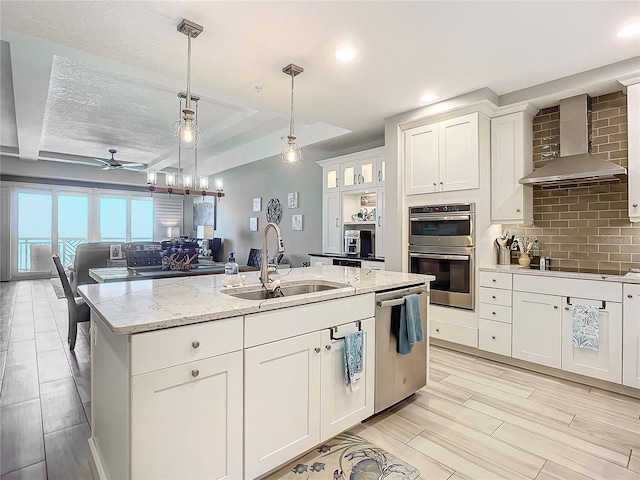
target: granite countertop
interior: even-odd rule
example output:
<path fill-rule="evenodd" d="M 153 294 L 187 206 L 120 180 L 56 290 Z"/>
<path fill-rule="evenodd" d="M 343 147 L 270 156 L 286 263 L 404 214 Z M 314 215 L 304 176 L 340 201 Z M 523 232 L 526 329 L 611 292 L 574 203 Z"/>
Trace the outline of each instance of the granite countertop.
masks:
<path fill-rule="evenodd" d="M 519 265 L 493 265 L 489 266 L 484 266 L 479 268 L 480 271 L 498 272 L 507 273 L 512 273 L 528 275 L 545 276 L 566 278 L 573 279 L 600 280 L 627 283 L 640 284 L 640 275 L 621 275 L 597 273 L 587 273 L 551 270 L 546 270 L 532 269 L 527 267 L 523 267 Z"/>
<path fill-rule="evenodd" d="M 294 268 L 277 275 L 272 275 L 272 279 L 280 279 L 282 285 L 299 283 L 303 281 L 321 281 L 344 283 L 347 287 L 299 295 L 263 300 L 246 300 L 226 295 L 220 291 L 239 287 L 224 288 L 223 283 L 224 275 L 209 275 L 85 285 L 79 287 L 78 292 L 114 333 L 129 334 L 190 324 L 290 307 L 395 288 L 428 283 L 435 280 L 434 276 L 333 266 L 317 267 Z M 260 286 L 259 272 L 247 272 L 243 287 Z"/>

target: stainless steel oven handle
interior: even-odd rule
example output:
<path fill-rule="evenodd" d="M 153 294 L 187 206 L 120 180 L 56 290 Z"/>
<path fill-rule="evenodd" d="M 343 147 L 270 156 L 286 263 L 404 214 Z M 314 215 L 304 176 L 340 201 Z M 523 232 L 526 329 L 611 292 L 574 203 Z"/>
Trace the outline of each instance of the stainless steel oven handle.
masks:
<path fill-rule="evenodd" d="M 471 259 L 469 255 L 457 255 L 435 254 L 426 254 L 410 253 L 410 257 L 422 258 L 442 260 L 467 260 Z"/>
<path fill-rule="evenodd" d="M 470 220 L 470 215 L 464 215 L 444 216 L 439 215 L 429 216 L 426 215 L 421 217 L 410 217 L 410 221 L 426 221 L 441 220 L 445 221 L 454 220 Z"/>

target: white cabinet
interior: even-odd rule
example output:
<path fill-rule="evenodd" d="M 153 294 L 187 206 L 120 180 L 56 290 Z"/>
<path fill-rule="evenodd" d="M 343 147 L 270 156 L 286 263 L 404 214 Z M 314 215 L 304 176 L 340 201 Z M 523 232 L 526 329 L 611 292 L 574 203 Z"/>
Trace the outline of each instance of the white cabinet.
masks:
<path fill-rule="evenodd" d="M 625 284 L 623 288 L 623 372 L 622 383 L 624 385 L 636 388 L 640 388 L 640 284 Z"/>
<path fill-rule="evenodd" d="M 385 270 L 385 263 L 381 261 L 368 261 L 362 260 L 361 263 L 361 268 L 365 269 L 378 270 Z"/>
<path fill-rule="evenodd" d="M 340 210 L 341 212 L 341 199 L 339 191 L 329 194 L 325 194 L 323 200 L 323 253 L 328 254 L 340 254 L 342 251 L 342 224 Z"/>
<path fill-rule="evenodd" d="M 94 461 L 107 479 L 181 479 L 192 478 L 231 479 L 243 478 L 243 317 L 238 317 L 129 335 L 112 333 L 96 316 L 92 315 L 91 381 L 92 399 L 92 436 L 89 442 Z"/>
<path fill-rule="evenodd" d="M 628 190 L 629 216 L 631 222 L 640 222 L 640 84 L 636 78 L 634 84 L 627 85 L 627 104 L 628 134 Z"/>
<path fill-rule="evenodd" d="M 525 110 L 491 119 L 491 218 L 494 223 L 524 223 L 531 224 L 533 220 L 533 187 L 529 185 L 520 185 L 519 180 L 524 176 L 532 171 L 532 115 L 537 110 L 527 106 Z"/>
<path fill-rule="evenodd" d="M 479 290 L 479 316 L 478 345 L 479 349 L 506 356 L 511 356 L 511 338 L 512 304 L 511 288 L 512 282 L 511 274 L 502 273 L 480 272 L 480 284 L 489 286 L 481 286 Z"/>
<path fill-rule="evenodd" d="M 621 384 L 622 370 L 622 303 L 610 302 L 601 302 L 583 298 L 571 297 L 565 297 L 562 318 L 562 370 Z M 573 346 L 573 335 L 572 318 L 574 305 L 586 305 L 598 307 L 598 326 L 599 346 L 597 351 Z"/>
<path fill-rule="evenodd" d="M 251 348 L 245 349 L 245 478 L 255 478 L 313 447 L 320 442 L 320 395 L 321 333 L 315 332 Z"/>
<path fill-rule="evenodd" d="M 340 188 L 339 179 L 340 170 L 339 165 L 331 165 L 323 167 L 323 192 L 325 193 L 338 192 Z"/>
<path fill-rule="evenodd" d="M 561 359 L 562 351 L 561 346 L 562 298 L 554 295 L 520 292 L 522 291 L 513 291 L 512 347 L 512 357 L 551 367 L 560 369 L 562 364 Z"/>
<path fill-rule="evenodd" d="M 340 164 L 341 189 L 344 191 L 349 190 L 360 190 L 375 187 L 377 181 L 378 169 L 377 171 L 378 161 L 378 157 L 373 156 L 364 159 L 356 160 Z"/>
<path fill-rule="evenodd" d="M 375 253 L 376 257 L 385 257 L 384 234 L 385 206 L 385 187 L 378 187 L 376 195 L 376 212 L 375 241 Z"/>
<path fill-rule="evenodd" d="M 405 194 L 417 194 L 474 189 L 479 187 L 479 146 L 478 113 L 472 113 L 466 115 L 406 130 L 404 139 L 405 145 Z"/>
<path fill-rule="evenodd" d="M 179 479 L 193 478 L 226 479 L 242 478 L 242 428 L 243 368 L 242 351 L 227 354 L 132 377 L 132 428 L 131 435 L 132 449 L 131 464 L 132 478 L 143 479 L 174 478 Z"/>
<path fill-rule="evenodd" d="M 245 478 L 255 478 L 356 424 L 374 413 L 373 397 L 375 332 L 375 318 L 369 318 L 361 321 L 361 328 L 365 333 L 364 358 L 364 371 L 359 389 L 354 392 L 344 386 L 343 340 L 332 340 L 331 330 L 327 329 L 245 349 Z M 352 332 L 357 329 L 356 322 L 346 326 L 353 326 Z"/>

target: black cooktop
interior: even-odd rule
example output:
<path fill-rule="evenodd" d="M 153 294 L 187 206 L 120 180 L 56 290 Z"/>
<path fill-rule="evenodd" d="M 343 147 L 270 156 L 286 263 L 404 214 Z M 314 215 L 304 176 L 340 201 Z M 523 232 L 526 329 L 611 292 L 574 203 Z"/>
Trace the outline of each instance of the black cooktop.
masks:
<path fill-rule="evenodd" d="M 578 273 L 593 274 L 605 276 L 614 276 L 625 275 L 626 271 L 603 269 L 584 268 L 572 267 L 564 267 L 552 266 L 549 268 L 544 269 L 544 271 L 561 272 Z M 540 270 L 539 266 L 531 264 L 530 269 L 533 270 Z"/>

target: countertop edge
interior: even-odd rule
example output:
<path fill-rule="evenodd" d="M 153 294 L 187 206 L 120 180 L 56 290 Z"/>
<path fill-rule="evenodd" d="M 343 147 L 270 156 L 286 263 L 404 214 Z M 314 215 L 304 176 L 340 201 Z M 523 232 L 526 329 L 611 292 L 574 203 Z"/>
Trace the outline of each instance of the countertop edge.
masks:
<path fill-rule="evenodd" d="M 613 282 L 635 284 L 640 284 L 640 278 L 625 277 L 624 275 L 611 275 L 590 273 L 568 272 L 548 270 L 542 270 L 532 269 L 516 265 L 486 265 L 479 267 L 480 271 L 529 275 L 558 277 L 572 279 L 581 279 Z"/>

